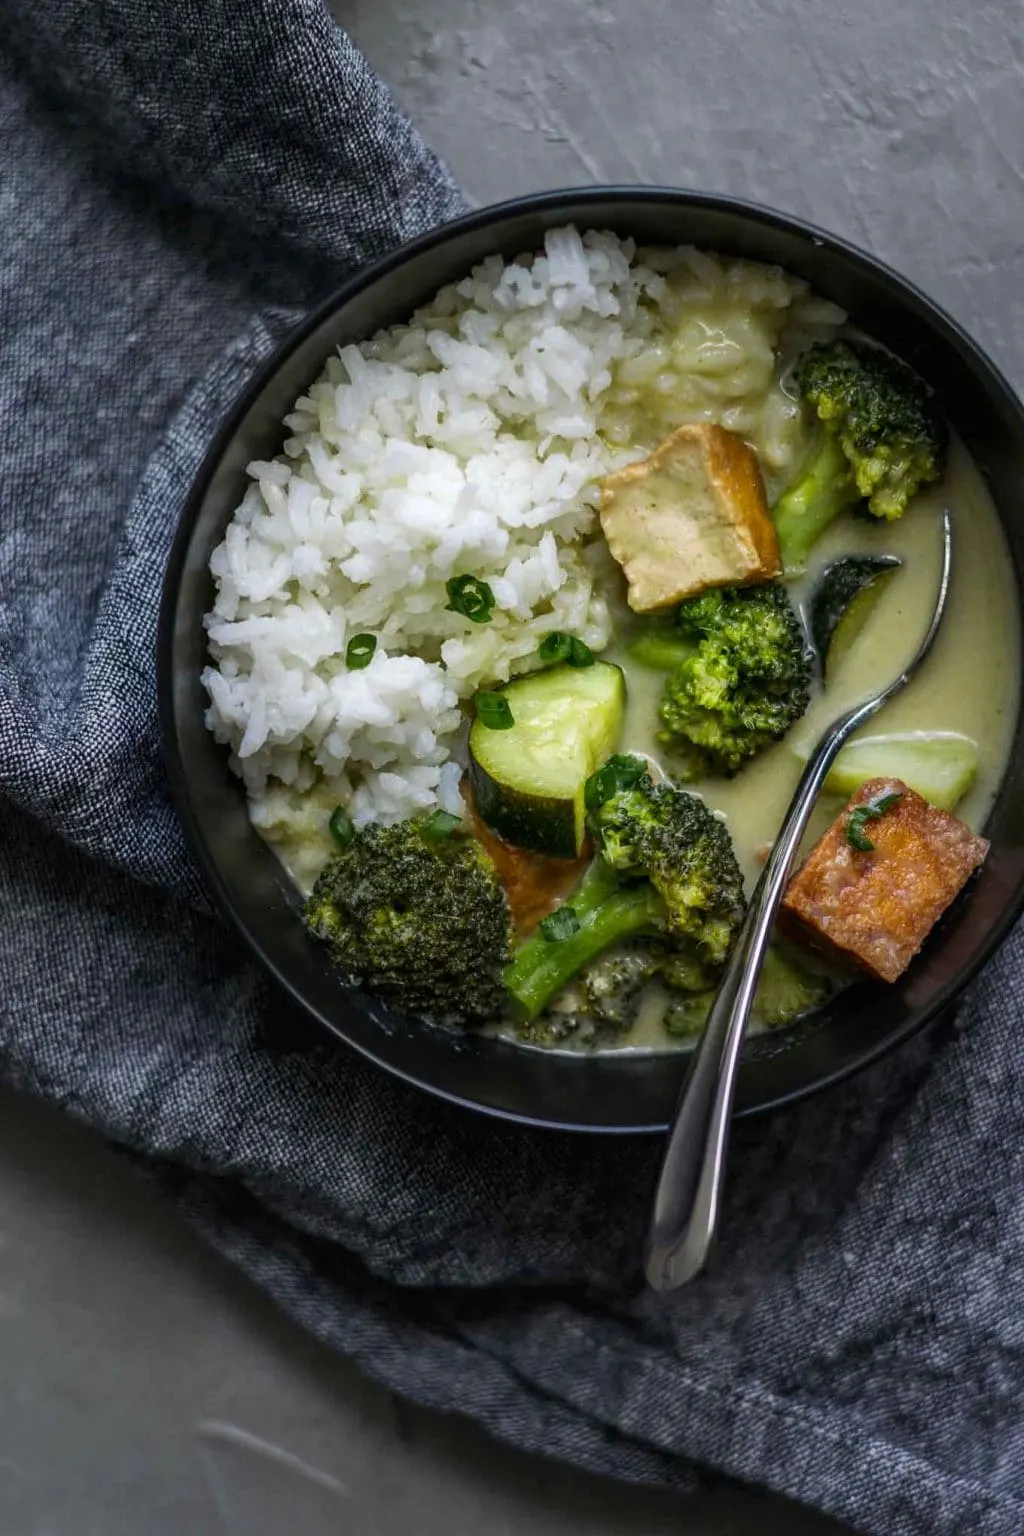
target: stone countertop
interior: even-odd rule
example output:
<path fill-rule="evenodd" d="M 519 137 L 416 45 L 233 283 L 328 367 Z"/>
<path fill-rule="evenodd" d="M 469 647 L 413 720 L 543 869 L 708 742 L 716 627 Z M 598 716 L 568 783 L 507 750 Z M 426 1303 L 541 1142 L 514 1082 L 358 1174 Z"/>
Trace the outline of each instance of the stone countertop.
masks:
<path fill-rule="evenodd" d="M 839 1536 L 840 1528 L 775 1499 L 725 1490 L 689 1505 L 670 1495 L 617 1485 L 495 1445 L 474 1425 L 400 1404 L 296 1329 L 256 1290 L 173 1219 L 136 1170 L 93 1136 L 43 1105 L 0 1091 L 0 1528 L 6 1536 L 334 1536 L 346 1531 L 378 1536 L 574 1536 L 740 1536 L 755 1529 L 764 1536 Z"/>
<path fill-rule="evenodd" d="M 573 1532 L 737 1536 L 749 1530 L 823 1536 L 839 1527 L 755 1494 L 725 1490 L 692 1503 L 602 1482 L 492 1445 L 474 1427 L 400 1406 L 301 1335 L 169 1216 L 125 1162 L 49 1110 L 0 1094 L 0 1531 L 13 1536 L 317 1536 L 340 1530 L 545 1536 Z M 962 7 L 953 0 L 862 0 L 857 7 L 807 0 L 522 0 L 332 0 L 334 10 L 478 203 L 538 188 L 599 180 L 666 182 L 748 196 L 799 214 L 865 246 L 918 282 L 969 328 L 1019 386 L 1024 380 L 1024 93 L 1021 76 L 1024 41 L 1016 0 Z"/>

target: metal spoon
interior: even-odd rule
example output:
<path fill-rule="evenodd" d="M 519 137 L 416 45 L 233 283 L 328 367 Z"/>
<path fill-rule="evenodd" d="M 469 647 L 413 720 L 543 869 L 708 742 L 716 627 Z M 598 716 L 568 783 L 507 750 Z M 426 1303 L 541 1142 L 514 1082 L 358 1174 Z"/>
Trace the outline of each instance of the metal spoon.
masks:
<path fill-rule="evenodd" d="M 880 693 L 838 718 L 827 728 L 806 766 L 752 898 L 685 1079 L 659 1177 L 645 1255 L 647 1281 L 656 1291 L 670 1291 L 695 1277 L 705 1264 L 718 1220 L 731 1112 L 743 1038 L 772 928 L 804 832 L 818 794 L 839 751 L 854 732 L 906 686 L 932 649 L 946 607 L 951 573 L 952 535 L 949 511 L 943 513 L 943 560 L 939 588 L 929 628 L 918 650 L 906 669 Z"/>

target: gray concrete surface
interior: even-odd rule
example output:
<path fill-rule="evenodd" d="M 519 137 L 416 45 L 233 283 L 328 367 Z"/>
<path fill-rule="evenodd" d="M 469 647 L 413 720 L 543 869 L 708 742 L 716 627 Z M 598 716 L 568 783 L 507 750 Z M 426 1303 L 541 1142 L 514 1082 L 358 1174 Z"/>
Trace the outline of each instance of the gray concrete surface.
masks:
<path fill-rule="evenodd" d="M 318 1536 L 338 1532 L 555 1536 L 567 1532 L 738 1536 L 751 1531 L 824 1536 L 838 1527 L 749 1493 L 723 1492 L 692 1505 L 603 1483 L 493 1447 L 471 1427 L 402 1408 L 304 1338 L 167 1216 L 132 1172 L 86 1134 L 42 1108 L 0 1095 L 0 1536 Z M 544 186 L 595 180 L 667 181 L 748 195 L 807 216 L 866 245 L 916 278 L 973 330 L 1020 385 L 1024 380 L 1024 92 L 1020 86 L 1024 38 L 1018 1 L 883 0 L 595 0 L 336 0 L 334 8 L 478 202 Z"/>
<path fill-rule="evenodd" d="M 598 181 L 662 182 L 749 197 L 805 217 L 865 246 L 912 277 L 970 327 L 1020 385 L 1024 380 L 1024 287 L 1020 280 L 1024 233 L 1024 11 L 1017 0 L 857 0 L 520 0 L 330 0 L 334 9 L 474 199 L 483 203 L 538 188 Z"/>
<path fill-rule="evenodd" d="M 840 1528 L 743 1491 L 717 1494 L 690 1508 L 671 1496 L 620 1487 L 495 1446 L 469 1423 L 441 1419 L 397 1402 L 297 1331 L 267 1301 L 168 1215 L 136 1172 L 92 1136 L 43 1105 L 0 1093 L 0 1536 L 328 1536 L 357 1531 L 363 1536 L 526 1536 L 613 1536 L 738 1536 L 751 1530 L 820 1536 Z"/>

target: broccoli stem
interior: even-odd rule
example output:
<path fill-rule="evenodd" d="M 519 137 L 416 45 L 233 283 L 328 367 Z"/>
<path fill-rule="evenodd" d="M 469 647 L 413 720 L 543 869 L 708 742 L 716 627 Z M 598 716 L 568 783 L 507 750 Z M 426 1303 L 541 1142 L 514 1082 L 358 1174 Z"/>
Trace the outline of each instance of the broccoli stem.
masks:
<path fill-rule="evenodd" d="M 779 499 L 772 512 L 786 574 L 802 571 L 809 551 L 836 517 L 859 500 L 860 496 L 847 459 L 837 440 L 828 433 L 798 480 Z"/>
<path fill-rule="evenodd" d="M 643 629 L 629 642 L 627 649 L 630 659 L 642 667 L 653 670 L 671 671 L 692 657 L 696 649 L 695 643 L 674 633 L 666 624 Z"/>
<path fill-rule="evenodd" d="M 665 903 L 648 882 L 623 887 L 603 859 L 595 859 L 570 903 L 581 926 L 567 939 L 551 942 L 538 933 L 525 942 L 504 974 L 505 985 L 526 1020 L 533 1020 L 575 975 L 605 950 L 627 938 L 659 931 L 665 926 Z"/>

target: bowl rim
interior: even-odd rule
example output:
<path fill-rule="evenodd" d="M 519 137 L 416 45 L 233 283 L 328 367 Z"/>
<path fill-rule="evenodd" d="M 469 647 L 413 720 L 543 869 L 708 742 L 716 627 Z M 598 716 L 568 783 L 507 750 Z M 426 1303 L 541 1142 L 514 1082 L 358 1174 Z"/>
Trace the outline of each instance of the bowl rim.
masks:
<path fill-rule="evenodd" d="M 562 186 L 481 205 L 406 241 L 353 273 L 302 316 L 252 374 L 213 434 L 181 506 L 164 571 L 156 632 L 158 714 L 162 754 L 172 801 L 190 851 L 216 907 L 262 969 L 306 1017 L 391 1077 L 453 1106 L 509 1124 L 547 1131 L 606 1136 L 664 1135 L 670 1123 L 601 1124 L 536 1117 L 456 1093 L 394 1063 L 368 1045 L 351 1037 L 310 1002 L 269 955 L 238 913 L 228 885 L 200 833 L 190 800 L 189 776 L 178 747 L 171 659 L 179 593 L 192 531 L 217 469 L 246 415 L 283 364 L 322 325 L 368 287 L 422 253 L 516 215 L 556 213 L 560 207 L 608 203 L 663 204 L 737 215 L 785 232 L 872 269 L 945 341 L 968 358 L 1013 420 L 1024 442 L 1024 404 L 1001 370 L 964 327 L 912 280 L 861 246 L 802 218 L 745 198 L 666 184 L 601 183 Z M 734 1110 L 735 1119 L 771 1113 L 817 1095 L 855 1076 L 940 1020 L 994 956 L 1024 911 L 1024 883 L 1012 895 L 971 956 L 925 1006 L 913 1012 L 892 1031 L 810 1082 Z M 1017 739 L 1024 723 L 1024 688 L 1018 706 Z"/>

